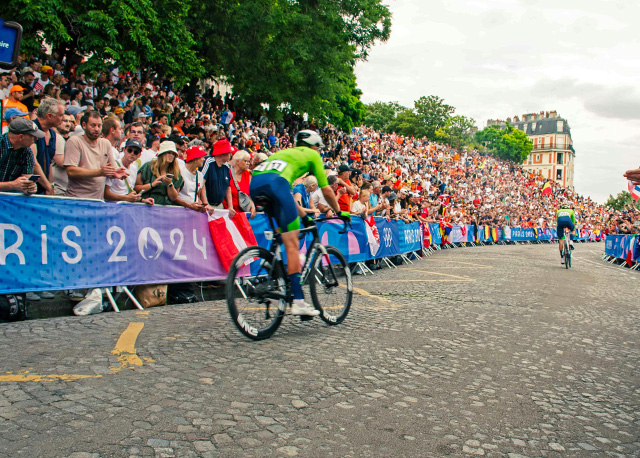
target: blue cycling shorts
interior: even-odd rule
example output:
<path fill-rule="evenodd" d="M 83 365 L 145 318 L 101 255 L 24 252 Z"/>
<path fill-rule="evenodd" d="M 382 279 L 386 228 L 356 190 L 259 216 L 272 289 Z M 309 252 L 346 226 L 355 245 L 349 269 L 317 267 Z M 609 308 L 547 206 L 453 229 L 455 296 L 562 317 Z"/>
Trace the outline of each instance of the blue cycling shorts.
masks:
<path fill-rule="evenodd" d="M 264 210 L 267 214 L 275 219 L 282 233 L 300 229 L 300 221 L 298 213 L 297 205 L 293 197 L 290 184 L 287 180 L 276 173 L 263 173 L 252 177 L 250 185 L 250 196 L 254 201 L 259 197 L 267 198 L 270 202 L 269 206 Z"/>
<path fill-rule="evenodd" d="M 566 218 L 560 217 L 562 218 L 558 218 L 557 225 L 557 229 L 558 239 L 560 240 L 564 240 L 565 236 L 564 237 L 564 232 L 565 228 L 569 228 L 571 232 L 575 230 L 575 226 L 573 222 L 570 218 Z M 571 238 L 571 233 L 570 235 L 570 240 Z"/>

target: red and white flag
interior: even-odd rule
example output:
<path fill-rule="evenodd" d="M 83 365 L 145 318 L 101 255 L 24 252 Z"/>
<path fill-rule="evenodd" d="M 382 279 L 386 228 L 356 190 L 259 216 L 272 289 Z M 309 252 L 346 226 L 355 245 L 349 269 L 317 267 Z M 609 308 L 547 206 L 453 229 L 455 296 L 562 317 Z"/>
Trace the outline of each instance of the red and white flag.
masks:
<path fill-rule="evenodd" d="M 371 255 L 374 256 L 378 252 L 380 245 L 380 238 L 377 226 L 374 217 L 370 216 L 368 219 L 364 219 L 365 223 L 365 230 L 367 234 L 368 242 Z"/>
<path fill-rule="evenodd" d="M 211 235 L 222 264 L 226 271 L 228 272 L 232 262 L 240 251 L 249 246 L 255 246 L 257 243 L 255 236 L 245 213 L 240 212 L 236 212 L 233 218 L 229 218 L 228 211 L 216 210 L 213 215 L 209 215 L 209 226 Z"/>
<path fill-rule="evenodd" d="M 634 200 L 637 201 L 640 197 L 640 186 L 636 185 L 631 181 L 628 181 L 628 188 Z"/>

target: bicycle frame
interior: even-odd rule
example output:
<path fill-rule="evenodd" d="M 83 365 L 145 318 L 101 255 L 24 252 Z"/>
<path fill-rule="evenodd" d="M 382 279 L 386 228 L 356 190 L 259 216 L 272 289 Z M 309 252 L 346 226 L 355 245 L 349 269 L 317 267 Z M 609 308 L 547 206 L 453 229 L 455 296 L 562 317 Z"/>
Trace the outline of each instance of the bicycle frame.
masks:
<path fill-rule="evenodd" d="M 275 292 L 265 292 L 264 297 L 268 299 L 283 300 L 290 304 L 293 299 L 290 289 L 290 281 L 288 277 L 282 255 L 282 241 L 281 234 L 277 232 L 273 222 L 273 218 L 269 217 L 269 222 L 272 230 L 273 240 L 272 244 L 269 250 L 274 256 L 275 261 L 271 267 L 268 273 L 269 278 L 273 278 L 274 271 L 277 266 L 281 271 L 287 287 L 285 295 L 279 294 Z M 313 238 L 307 251 L 301 272 L 301 283 L 304 284 L 308 281 L 311 273 L 311 267 L 318 256 L 326 256 L 327 262 L 335 282 L 336 276 L 332 266 L 329 260 L 329 255 L 325 248 L 321 243 L 317 226 L 315 225 L 300 229 L 300 234 L 312 233 Z M 326 221 L 339 218 L 312 219 L 314 223 L 320 221 Z M 346 222 L 344 230 L 346 231 Z M 337 286 L 337 284 L 330 286 Z"/>

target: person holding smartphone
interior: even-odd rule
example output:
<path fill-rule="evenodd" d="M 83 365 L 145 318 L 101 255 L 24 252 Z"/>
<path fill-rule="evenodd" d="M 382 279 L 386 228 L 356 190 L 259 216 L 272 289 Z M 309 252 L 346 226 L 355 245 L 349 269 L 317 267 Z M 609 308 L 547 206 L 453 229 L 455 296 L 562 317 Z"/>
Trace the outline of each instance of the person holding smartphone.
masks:
<path fill-rule="evenodd" d="M 139 170 L 136 181 L 135 191 L 144 198 L 152 197 L 155 205 L 171 205 L 178 199 L 179 193 L 184 185 L 184 181 L 180 172 L 179 163 L 177 159 L 178 155 L 176 144 L 172 141 L 165 141 L 160 144 L 157 158 L 143 165 Z"/>

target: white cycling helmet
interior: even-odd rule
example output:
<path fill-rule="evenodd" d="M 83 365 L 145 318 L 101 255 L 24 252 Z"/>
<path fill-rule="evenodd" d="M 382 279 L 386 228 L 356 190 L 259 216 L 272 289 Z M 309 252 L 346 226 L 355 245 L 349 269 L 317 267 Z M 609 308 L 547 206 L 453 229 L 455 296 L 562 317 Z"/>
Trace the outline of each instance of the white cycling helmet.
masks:
<path fill-rule="evenodd" d="M 296 136 L 295 141 L 296 146 L 306 146 L 310 147 L 315 146 L 321 148 L 325 146 L 320 135 L 316 132 L 312 130 L 303 130 L 298 132 Z"/>

